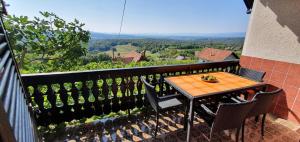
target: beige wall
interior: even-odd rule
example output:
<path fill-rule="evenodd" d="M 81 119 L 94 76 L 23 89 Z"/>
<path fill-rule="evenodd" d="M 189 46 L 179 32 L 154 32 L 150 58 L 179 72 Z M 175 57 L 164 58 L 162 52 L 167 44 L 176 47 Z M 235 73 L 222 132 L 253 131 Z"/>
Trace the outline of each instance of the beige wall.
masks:
<path fill-rule="evenodd" d="M 300 64 L 300 0 L 255 0 L 253 8 L 245 41 L 243 50 L 242 55 L 256 57 L 266 59 L 281 61 Z"/>

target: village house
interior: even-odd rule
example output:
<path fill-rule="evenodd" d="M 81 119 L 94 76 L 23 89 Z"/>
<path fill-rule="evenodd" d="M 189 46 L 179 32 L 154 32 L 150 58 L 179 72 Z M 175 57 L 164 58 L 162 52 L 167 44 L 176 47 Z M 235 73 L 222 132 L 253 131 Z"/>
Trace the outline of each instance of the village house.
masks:
<path fill-rule="evenodd" d="M 228 50 L 224 50 L 212 48 L 206 48 L 201 51 L 196 51 L 195 54 L 196 58 L 200 59 L 199 60 L 199 62 L 211 62 L 222 61 L 238 59 L 240 58 L 233 52 Z"/>
<path fill-rule="evenodd" d="M 135 51 L 132 51 L 124 55 L 121 55 L 115 59 L 120 61 L 124 62 L 122 63 L 128 64 L 132 62 L 138 62 L 146 59 L 146 51 L 139 52 Z"/>

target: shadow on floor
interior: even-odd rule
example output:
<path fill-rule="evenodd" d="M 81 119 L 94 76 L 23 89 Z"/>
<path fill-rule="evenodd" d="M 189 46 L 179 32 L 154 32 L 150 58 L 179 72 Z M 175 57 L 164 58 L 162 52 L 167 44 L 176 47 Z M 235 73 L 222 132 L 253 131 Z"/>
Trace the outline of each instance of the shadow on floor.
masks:
<path fill-rule="evenodd" d="M 118 118 L 114 119 L 109 119 L 104 121 L 100 121 L 88 124 L 78 126 L 65 128 L 65 131 L 51 136 L 52 138 L 44 139 L 47 141 L 68 141 L 72 142 L 79 141 L 92 141 L 96 142 L 101 141 L 105 142 L 112 141 L 145 141 L 152 142 L 150 141 L 161 142 L 181 142 L 185 141 L 186 137 L 186 133 L 183 129 L 183 113 L 174 111 L 167 113 L 163 114 L 160 120 L 160 130 L 158 135 L 156 139 L 152 138 L 152 133 L 155 127 L 155 119 L 154 115 L 146 117 L 146 116 L 142 114 L 137 116 L 125 117 Z M 265 130 L 265 134 L 264 139 L 261 138 L 260 133 L 260 123 L 255 123 L 255 121 L 251 119 L 247 119 L 245 130 L 245 142 L 256 142 L 260 141 L 271 142 L 299 142 L 300 134 L 267 118 Z M 209 135 L 210 128 L 204 123 L 202 119 L 197 116 L 194 122 L 195 125 L 192 130 L 192 142 L 206 142 Z M 235 141 L 235 131 L 233 130 L 226 131 L 214 134 L 212 141 L 233 142 Z"/>

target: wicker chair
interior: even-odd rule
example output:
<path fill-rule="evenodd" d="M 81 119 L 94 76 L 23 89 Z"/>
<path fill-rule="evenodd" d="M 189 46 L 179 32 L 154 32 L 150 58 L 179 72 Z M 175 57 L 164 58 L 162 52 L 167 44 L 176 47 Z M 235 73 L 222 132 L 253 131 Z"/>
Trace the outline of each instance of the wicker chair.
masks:
<path fill-rule="evenodd" d="M 239 139 L 239 136 L 240 130 L 242 127 L 244 121 L 248 113 L 252 108 L 255 105 L 256 101 L 254 100 L 244 102 L 240 102 L 236 100 L 234 98 L 230 98 L 235 101 L 228 103 L 219 103 L 218 108 L 213 108 L 217 105 L 207 105 L 199 103 L 193 108 L 195 108 L 195 112 L 202 118 L 203 118 L 205 122 L 211 127 L 209 139 L 210 141 L 214 132 L 218 132 L 223 130 L 232 129 L 237 129 L 236 134 L 236 141 L 240 140 Z M 242 135 L 242 142 L 244 137 Z"/>
<path fill-rule="evenodd" d="M 264 125 L 266 116 L 270 109 L 272 105 L 273 101 L 277 95 L 279 95 L 282 91 L 282 89 L 277 89 L 277 90 L 270 92 L 258 92 L 254 97 L 252 100 L 256 100 L 257 101 L 255 105 L 250 111 L 247 115 L 247 118 L 252 117 L 256 117 L 262 115 L 263 115 L 262 117 L 261 134 L 263 137 L 264 135 Z M 241 102 L 246 102 L 248 101 L 238 98 L 236 99 Z M 244 132 L 244 125 L 243 123 L 243 129 L 242 129 Z"/>
<path fill-rule="evenodd" d="M 240 68 L 239 73 L 238 75 L 258 82 L 263 82 L 263 79 L 266 73 L 265 72 L 261 72 L 246 68 Z M 243 94 L 245 99 L 248 99 L 249 96 L 251 96 L 250 98 L 254 96 L 258 90 L 254 90 L 256 89 L 252 90 L 246 90 Z"/>
<path fill-rule="evenodd" d="M 264 77 L 266 73 L 265 72 L 261 72 L 246 68 L 240 68 L 239 73 L 239 75 L 250 79 L 256 81 L 261 82 L 263 81 L 263 77 Z"/>
<path fill-rule="evenodd" d="M 154 136 L 156 137 L 158 129 L 159 117 L 159 113 L 180 107 L 184 106 L 183 105 L 181 101 L 176 98 L 180 96 L 176 94 L 174 95 L 167 95 L 163 97 L 158 97 L 156 91 L 155 92 L 155 87 L 150 84 L 146 81 L 144 77 L 141 78 L 141 79 L 145 87 L 146 91 L 146 96 L 152 108 L 155 110 L 156 114 L 156 125 L 155 132 Z"/>

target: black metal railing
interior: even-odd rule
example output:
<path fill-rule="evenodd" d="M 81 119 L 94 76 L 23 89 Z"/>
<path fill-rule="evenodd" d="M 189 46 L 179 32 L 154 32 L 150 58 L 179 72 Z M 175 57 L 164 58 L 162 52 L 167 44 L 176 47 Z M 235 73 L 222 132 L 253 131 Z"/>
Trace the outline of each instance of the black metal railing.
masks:
<path fill-rule="evenodd" d="M 190 74 L 204 72 L 224 71 L 229 72 L 236 73 L 239 68 L 239 60 L 229 61 L 197 64 L 175 65 L 148 67 L 119 69 L 103 70 L 75 72 L 46 73 L 38 74 L 30 74 L 22 75 L 22 79 L 29 95 L 32 100 L 28 100 L 32 105 L 37 123 L 39 125 L 47 125 L 53 123 L 59 123 L 76 119 L 87 118 L 96 115 L 108 114 L 112 112 L 126 111 L 135 108 L 140 108 L 144 106 L 146 102 L 143 95 L 145 94 L 141 80 L 140 81 L 141 76 L 145 76 L 147 80 L 156 86 L 159 95 L 165 95 L 176 90 L 164 82 L 164 77 L 185 74 Z"/>

